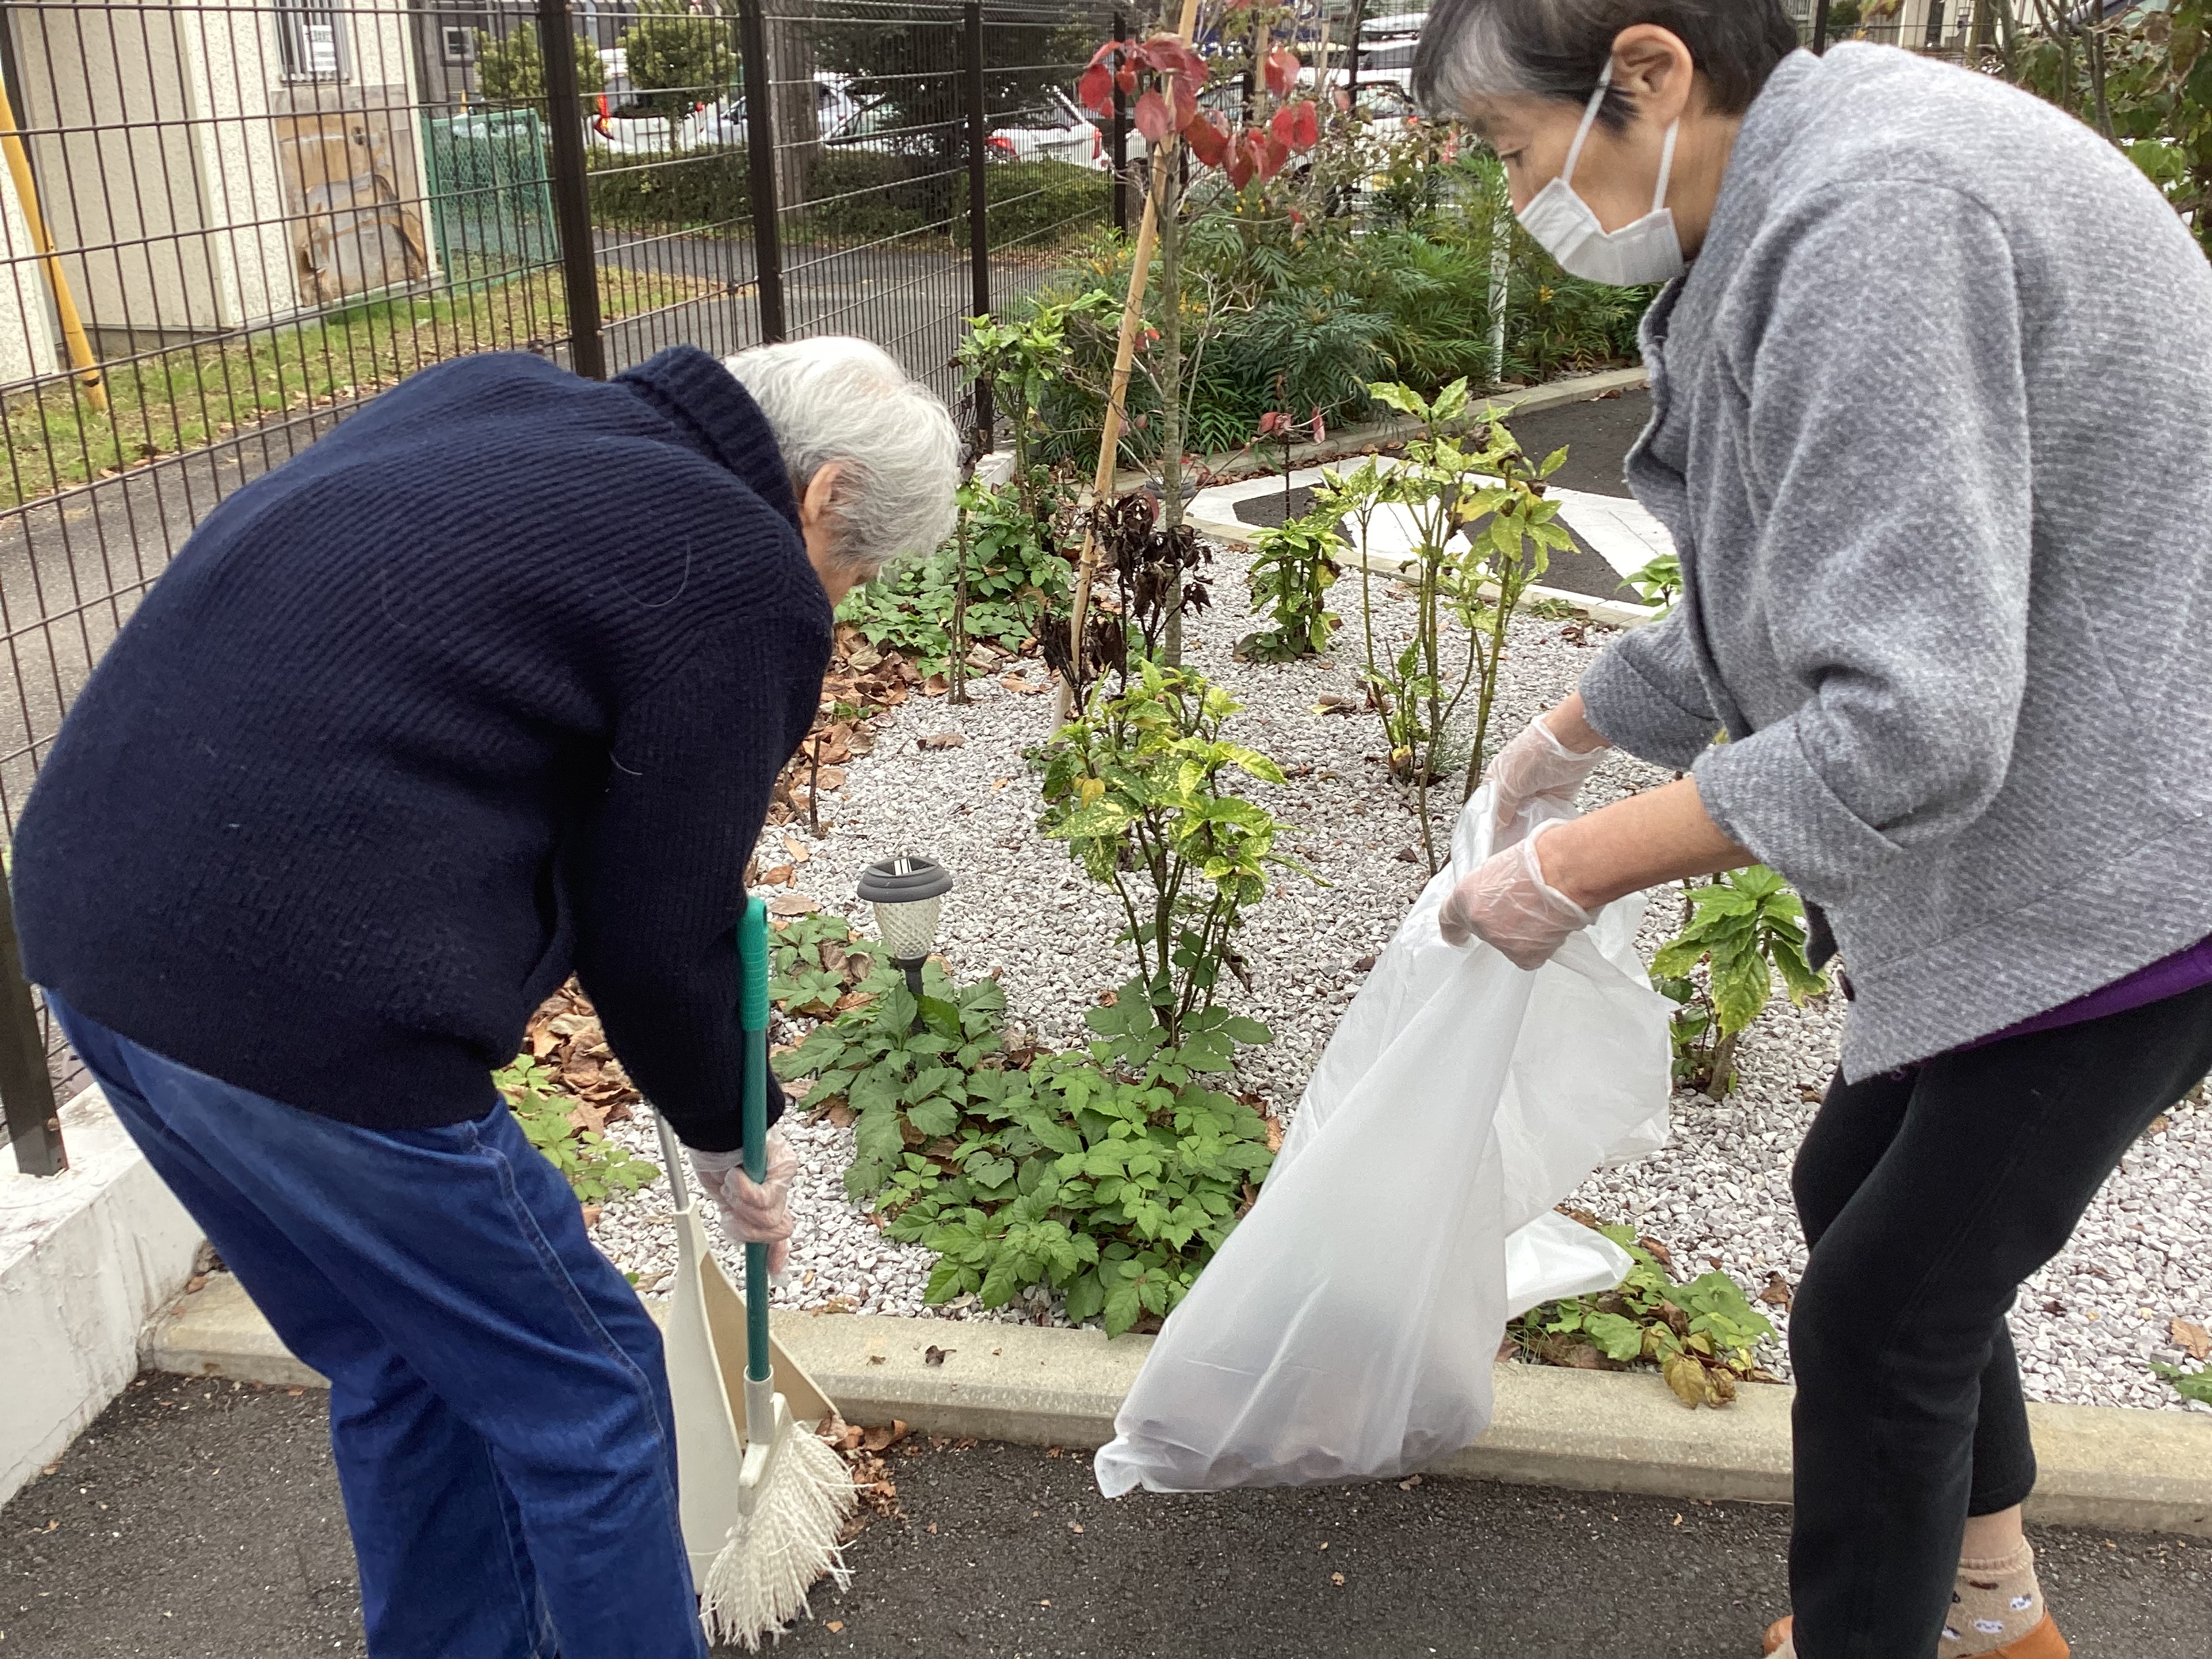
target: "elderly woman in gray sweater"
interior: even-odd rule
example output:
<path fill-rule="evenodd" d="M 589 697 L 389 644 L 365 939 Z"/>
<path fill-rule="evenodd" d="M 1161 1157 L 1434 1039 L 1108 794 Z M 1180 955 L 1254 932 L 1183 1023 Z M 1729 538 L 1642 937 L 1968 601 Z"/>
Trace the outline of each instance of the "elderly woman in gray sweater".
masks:
<path fill-rule="evenodd" d="M 1492 766 L 1505 847 L 1453 895 L 1447 934 L 1482 937 L 1534 968 L 1604 902 L 1662 881 L 1765 861 L 1800 888 L 1850 1002 L 1840 1067 L 1799 1156 L 1793 1183 L 1811 1254 L 1790 1322 L 1796 1382 L 1792 1607 L 1765 1647 L 1810 1659 L 2059 1658 L 2068 1649 L 2045 1607 L 2019 1518 L 2035 1468 L 2007 1315 L 2020 1284 L 2056 1253 L 2131 1141 L 2212 1065 L 2212 271 L 2180 221 L 2124 156 L 2063 112 L 1990 79 L 1873 46 L 1804 55 L 1778 0 L 1443 0 L 1431 13 L 1414 73 L 1431 106 L 1459 113 L 1498 151 L 1524 225 L 1571 271 L 1611 284 L 1668 283 L 1644 325 L 1655 413 L 1628 461 L 1628 483 L 1677 540 L 1685 598 L 1667 621 L 1626 635 Z M 1690 775 L 1578 818 L 1521 833 L 1531 802 L 1570 798 L 1607 744 Z"/>

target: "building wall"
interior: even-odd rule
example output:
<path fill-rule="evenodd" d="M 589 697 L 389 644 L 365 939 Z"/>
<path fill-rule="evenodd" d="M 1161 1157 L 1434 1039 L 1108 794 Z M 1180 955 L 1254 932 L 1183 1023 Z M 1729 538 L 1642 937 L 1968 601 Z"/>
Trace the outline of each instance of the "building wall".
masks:
<path fill-rule="evenodd" d="M 271 0 L 197 0 L 191 4 L 17 8 L 14 23 L 40 190 L 88 325 L 108 356 L 292 315 L 341 296 L 425 277 L 432 268 L 420 227 L 426 181 L 416 129 L 418 87 L 407 0 L 384 0 L 327 15 L 343 35 L 342 76 L 325 80 L 294 74 Z"/>
<path fill-rule="evenodd" d="M 0 167 L 0 386 L 11 386 L 54 372 L 58 363 L 54 319 L 39 264 L 33 257 L 27 226 L 9 172 Z"/>

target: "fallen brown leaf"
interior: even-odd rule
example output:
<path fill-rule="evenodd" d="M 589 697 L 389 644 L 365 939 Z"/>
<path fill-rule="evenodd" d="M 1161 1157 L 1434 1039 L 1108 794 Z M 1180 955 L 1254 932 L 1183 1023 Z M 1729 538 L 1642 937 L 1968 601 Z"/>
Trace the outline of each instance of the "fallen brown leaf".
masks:
<path fill-rule="evenodd" d="M 860 1444 L 864 1450 L 879 1454 L 905 1439 L 908 1431 L 908 1425 L 903 1420 L 895 1419 L 890 1425 L 869 1427 L 864 1431 Z"/>
<path fill-rule="evenodd" d="M 767 907 L 771 915 L 789 917 L 817 913 L 820 908 L 818 902 L 805 894 L 793 892 L 777 896 L 769 900 Z"/>
<path fill-rule="evenodd" d="M 1334 1586 L 1343 1586 L 1346 1582 L 1346 1577 L 1341 1571 L 1336 1571 L 1330 1574 L 1330 1581 Z"/>
<path fill-rule="evenodd" d="M 1771 1273 L 1768 1282 L 1757 1298 L 1761 1302 L 1786 1310 L 1791 1307 L 1794 1293 L 1789 1282 L 1779 1273 Z"/>
<path fill-rule="evenodd" d="M 2169 1321 L 2169 1339 L 2193 1360 L 2203 1361 L 2212 1358 L 2212 1333 L 2204 1326 L 2176 1316 Z"/>
<path fill-rule="evenodd" d="M 917 748 L 926 750 L 945 750 L 964 746 L 967 740 L 963 732 L 957 730 L 948 730 L 918 738 Z"/>
<path fill-rule="evenodd" d="M 825 1621 L 824 1628 L 833 1633 L 841 1632 L 844 1627 L 843 1621 L 834 1620 Z M 934 1530 L 933 1525 L 930 1530 Z"/>
<path fill-rule="evenodd" d="M 784 862 L 761 871 L 757 876 L 756 884 L 765 886 L 792 885 L 795 882 L 796 868 L 792 862 Z"/>

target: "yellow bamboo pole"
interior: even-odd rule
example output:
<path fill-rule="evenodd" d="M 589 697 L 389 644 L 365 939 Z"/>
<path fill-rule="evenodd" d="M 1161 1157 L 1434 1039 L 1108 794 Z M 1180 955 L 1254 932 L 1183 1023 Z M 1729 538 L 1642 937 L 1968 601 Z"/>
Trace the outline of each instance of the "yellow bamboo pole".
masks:
<path fill-rule="evenodd" d="M 1120 437 L 1125 422 L 1127 389 L 1143 323 L 1143 299 L 1158 240 L 1157 206 L 1181 143 L 1180 132 L 1172 132 L 1150 146 L 1151 180 L 1133 256 L 1133 263 L 1103 422 L 1099 456 L 1088 505 L 1094 507 L 1111 496 Z M 1063 722 L 1073 710 L 1073 677 L 1082 672 L 1084 629 L 1098 558 L 1095 528 L 1086 521 L 1071 617 L 1071 675 L 1063 681 L 1058 695 L 1058 719 Z M 1178 24 L 1178 36 L 1186 46 L 1194 39 L 1200 0 L 1183 0 Z"/>
<path fill-rule="evenodd" d="M 0 142 L 33 245 L 51 292 L 61 326 L 70 362 L 88 402 L 103 416 L 110 411 L 105 379 L 85 331 L 73 295 L 43 218 L 34 179 L 6 87 L 0 83 Z"/>

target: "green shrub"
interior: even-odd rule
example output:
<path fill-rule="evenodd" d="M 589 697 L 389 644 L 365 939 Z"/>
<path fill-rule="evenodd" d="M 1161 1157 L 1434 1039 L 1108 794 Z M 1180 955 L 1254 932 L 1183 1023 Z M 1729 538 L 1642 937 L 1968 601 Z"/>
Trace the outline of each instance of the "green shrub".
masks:
<path fill-rule="evenodd" d="M 784 216 L 783 233 L 787 240 L 861 242 L 927 234 L 964 246 L 968 198 L 964 175 L 945 175 L 913 157 L 831 145 L 814 157 L 807 173 L 808 203 Z M 586 153 L 593 222 L 614 228 L 654 228 L 729 224 L 748 221 L 750 210 L 748 150 L 743 144 L 680 151 L 619 155 L 595 147 Z M 994 163 L 986 172 L 990 245 L 995 250 L 1019 244 L 1046 246 L 1093 228 L 1110 209 L 1111 184 L 1105 174 L 1054 160 Z"/>
<path fill-rule="evenodd" d="M 1139 976 L 1127 988 L 1153 1010 L 1169 1043 L 1182 1048 L 1200 1042 L 1196 1016 L 1211 1016 L 1223 971 L 1244 973 L 1235 943 L 1248 909 L 1263 896 L 1271 869 L 1311 872 L 1274 846 L 1284 828 L 1266 809 L 1237 793 L 1231 772 L 1279 787 L 1285 777 L 1273 759 L 1225 738 L 1223 727 L 1241 705 L 1199 672 L 1137 659 L 1118 694 L 1092 696 L 1040 750 L 1045 835 L 1067 842 L 1071 858 L 1119 901 L 1128 926 L 1121 939 L 1134 946 Z"/>

